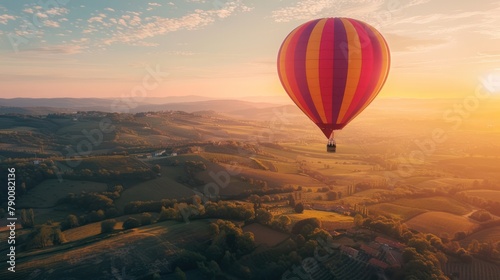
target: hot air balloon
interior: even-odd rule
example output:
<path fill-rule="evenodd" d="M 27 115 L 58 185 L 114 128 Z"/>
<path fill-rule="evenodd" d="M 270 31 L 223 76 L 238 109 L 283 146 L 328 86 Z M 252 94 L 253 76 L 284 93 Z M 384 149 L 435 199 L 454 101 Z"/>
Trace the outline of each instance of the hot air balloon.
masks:
<path fill-rule="evenodd" d="M 332 152 L 337 151 L 333 132 L 343 128 L 358 115 L 374 100 L 384 84 L 388 75 L 390 63 L 390 55 L 388 46 L 382 35 L 373 27 L 361 21 L 349 18 L 323 18 L 310 21 L 295 28 L 285 39 L 280 48 L 277 61 L 278 73 L 281 82 L 285 90 L 293 101 L 321 130 L 328 139 L 327 151 Z"/>

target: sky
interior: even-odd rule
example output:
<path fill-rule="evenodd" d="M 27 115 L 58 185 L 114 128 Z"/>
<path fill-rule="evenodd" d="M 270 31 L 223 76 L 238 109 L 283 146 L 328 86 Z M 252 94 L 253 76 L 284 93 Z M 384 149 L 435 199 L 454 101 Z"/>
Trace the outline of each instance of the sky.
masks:
<path fill-rule="evenodd" d="M 391 71 L 379 97 L 416 98 L 459 98 L 472 94 L 482 78 L 500 74 L 500 2 L 492 0 L 460 1 L 446 0 L 205 0 L 130 1 L 124 0 L 91 1 L 61 0 L 22 1 L 0 0 L 0 98 L 29 97 L 99 97 L 114 98 L 135 95 L 158 97 L 193 95 L 220 98 L 233 98 L 253 96 L 287 96 L 277 76 L 276 59 L 280 45 L 289 32 L 304 22 L 321 17 L 348 17 L 362 20 L 378 29 L 387 40 L 391 53 Z"/>

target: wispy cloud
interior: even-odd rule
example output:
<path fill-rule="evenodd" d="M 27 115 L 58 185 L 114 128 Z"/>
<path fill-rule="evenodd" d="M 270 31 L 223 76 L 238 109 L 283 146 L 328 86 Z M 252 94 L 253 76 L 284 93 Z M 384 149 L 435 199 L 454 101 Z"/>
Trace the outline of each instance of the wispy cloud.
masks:
<path fill-rule="evenodd" d="M 111 45 L 117 43 L 121 43 L 139 46 L 155 46 L 158 44 L 152 43 L 145 43 L 144 39 L 151 38 L 180 30 L 194 30 L 202 28 L 211 24 L 219 20 L 241 12 L 247 12 L 252 9 L 241 2 L 243 1 L 234 1 L 230 2 L 226 2 L 221 8 L 205 10 L 197 9 L 190 13 L 178 18 L 171 18 L 156 16 L 144 17 L 139 13 L 135 12 L 131 12 L 120 17 L 115 17 L 104 20 L 103 18 L 97 19 L 92 19 L 92 23 L 99 23 L 106 27 L 111 32 L 110 36 L 101 42 L 105 45 Z M 87 31 L 95 31 L 95 29 Z"/>
<path fill-rule="evenodd" d="M 334 7 L 336 1 L 326 0 L 303 0 L 292 6 L 281 8 L 272 12 L 272 18 L 277 22 L 287 22 L 295 20 L 309 19 L 316 16 L 322 12 L 326 9 Z"/>
<path fill-rule="evenodd" d="M 44 26 L 48 27 L 52 27 L 55 28 L 60 27 L 60 26 L 59 22 L 58 22 L 51 20 L 46 20 L 43 22 Z"/>
<path fill-rule="evenodd" d="M 15 16 L 7 14 L 3 14 L 1 15 L 0 16 L 0 24 L 3 24 L 5 25 L 9 22 L 7 21 L 15 20 L 16 18 Z"/>

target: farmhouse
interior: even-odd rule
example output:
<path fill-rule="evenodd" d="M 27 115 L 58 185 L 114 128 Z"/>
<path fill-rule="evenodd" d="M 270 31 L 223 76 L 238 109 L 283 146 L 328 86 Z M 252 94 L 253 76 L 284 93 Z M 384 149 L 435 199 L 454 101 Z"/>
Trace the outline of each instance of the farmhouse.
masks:
<path fill-rule="evenodd" d="M 384 270 L 390 266 L 386 263 L 375 258 L 371 258 L 367 263 L 376 268 L 378 268 Z"/>
<path fill-rule="evenodd" d="M 358 256 L 359 252 L 359 251 L 353 248 L 346 246 L 342 245 L 340 248 L 341 251 L 346 254 L 350 256 L 351 257 L 356 258 Z"/>
<path fill-rule="evenodd" d="M 380 237 L 376 237 L 375 241 L 380 244 L 389 246 L 396 249 L 403 250 L 406 246 L 396 241 L 391 240 L 386 238 Z"/>
<path fill-rule="evenodd" d="M 379 256 L 379 252 L 378 250 L 371 247 L 365 244 L 361 244 L 360 249 L 369 255 L 376 258 Z"/>

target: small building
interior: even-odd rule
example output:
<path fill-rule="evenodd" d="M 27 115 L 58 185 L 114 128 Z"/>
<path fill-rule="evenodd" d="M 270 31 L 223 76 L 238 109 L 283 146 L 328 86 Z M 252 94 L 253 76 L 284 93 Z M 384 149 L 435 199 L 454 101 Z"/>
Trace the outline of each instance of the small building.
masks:
<path fill-rule="evenodd" d="M 379 255 L 380 254 L 379 251 L 365 244 L 361 244 L 360 249 L 361 250 L 365 252 L 367 254 L 373 257 L 377 258 Z"/>
<path fill-rule="evenodd" d="M 340 248 L 341 252 L 342 252 L 350 256 L 351 257 L 356 258 L 358 256 L 359 252 L 359 251 L 353 248 L 346 246 L 342 245 Z"/>
<path fill-rule="evenodd" d="M 375 241 L 383 245 L 387 245 L 388 246 L 396 249 L 403 250 L 406 246 L 401 243 L 400 243 L 396 241 L 381 237 L 376 237 Z"/>
<path fill-rule="evenodd" d="M 382 261 L 375 258 L 371 258 L 367 263 L 374 267 L 380 269 L 384 270 L 388 268 L 389 266 L 388 264 Z"/>

